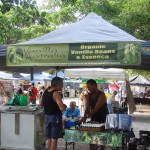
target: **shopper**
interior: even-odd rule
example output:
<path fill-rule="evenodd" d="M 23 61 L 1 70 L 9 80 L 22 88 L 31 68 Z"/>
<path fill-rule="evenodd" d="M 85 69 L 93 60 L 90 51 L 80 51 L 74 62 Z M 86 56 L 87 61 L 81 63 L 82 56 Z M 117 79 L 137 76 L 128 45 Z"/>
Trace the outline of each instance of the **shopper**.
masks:
<path fill-rule="evenodd" d="M 107 105 L 109 113 L 113 113 L 113 108 L 114 110 L 115 103 L 117 103 L 117 100 L 116 102 L 115 98 L 117 94 L 117 91 L 113 91 L 107 99 Z"/>
<path fill-rule="evenodd" d="M 61 132 L 62 128 L 62 112 L 64 112 L 66 108 L 66 105 L 63 104 L 61 95 L 60 91 L 62 91 L 63 85 L 63 79 L 58 77 L 54 77 L 51 82 L 51 87 L 50 87 L 47 89 L 45 91 L 42 97 L 42 101 L 41 105 L 43 105 L 44 106 L 46 127 L 46 135 L 48 139 L 47 141 L 48 145 L 48 150 L 56 150 L 57 146 L 57 141 Z"/>
<path fill-rule="evenodd" d="M 15 93 L 21 95 L 26 95 L 24 92 L 24 87 L 23 83 L 20 83 L 18 91 Z"/>
<path fill-rule="evenodd" d="M 29 94 L 28 101 L 29 105 L 31 101 L 32 104 L 36 104 L 36 100 L 38 92 L 37 88 L 33 85 L 35 85 L 33 81 L 31 85 L 28 89 Z"/>
<path fill-rule="evenodd" d="M 80 95 L 80 103 L 81 113 L 84 113 L 85 112 L 86 98 L 88 94 L 88 90 L 86 88 L 85 91 L 83 91 Z"/>

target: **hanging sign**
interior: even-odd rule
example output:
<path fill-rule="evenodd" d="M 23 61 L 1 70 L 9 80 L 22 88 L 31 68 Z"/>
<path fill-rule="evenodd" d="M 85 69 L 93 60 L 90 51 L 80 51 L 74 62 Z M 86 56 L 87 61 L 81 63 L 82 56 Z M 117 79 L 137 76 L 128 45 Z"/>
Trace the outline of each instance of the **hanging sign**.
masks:
<path fill-rule="evenodd" d="M 69 44 L 62 44 L 40 45 L 22 45 L 8 46 L 7 51 L 7 66 L 117 66 L 136 65 L 140 65 L 141 61 L 141 44 L 137 42 L 132 43 L 130 42 L 122 42 L 120 43 L 83 43 L 77 44 L 79 43 Z"/>

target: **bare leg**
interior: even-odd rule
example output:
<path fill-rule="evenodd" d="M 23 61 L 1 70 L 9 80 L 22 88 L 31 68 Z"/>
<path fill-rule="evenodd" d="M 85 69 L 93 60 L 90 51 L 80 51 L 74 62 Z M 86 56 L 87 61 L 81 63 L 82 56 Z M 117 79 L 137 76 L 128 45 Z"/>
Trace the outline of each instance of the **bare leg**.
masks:
<path fill-rule="evenodd" d="M 51 144 L 51 139 L 48 139 L 48 144 L 47 142 L 48 146 L 48 150 L 50 150 Z"/>
<path fill-rule="evenodd" d="M 83 105 L 81 105 L 81 112 L 84 113 L 83 110 Z"/>
<path fill-rule="evenodd" d="M 50 149 L 47 150 L 56 150 L 57 146 L 57 139 L 51 139 L 51 142 Z"/>
<path fill-rule="evenodd" d="M 83 114 L 85 111 L 85 105 L 83 105 Z"/>
<path fill-rule="evenodd" d="M 62 120 L 62 129 L 65 129 L 65 123 L 66 119 L 64 117 Z"/>

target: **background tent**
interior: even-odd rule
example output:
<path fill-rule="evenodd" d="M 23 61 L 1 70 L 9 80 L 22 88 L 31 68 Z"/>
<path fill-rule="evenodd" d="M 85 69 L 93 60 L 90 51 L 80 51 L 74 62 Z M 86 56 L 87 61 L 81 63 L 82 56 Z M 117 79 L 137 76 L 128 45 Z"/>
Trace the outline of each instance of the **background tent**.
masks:
<path fill-rule="evenodd" d="M 80 77 L 85 78 L 104 79 L 119 80 L 129 80 L 129 77 L 127 73 L 122 69 L 117 69 L 111 68 L 107 69 L 97 68 L 92 68 L 88 69 L 82 68 L 84 69 L 66 69 L 64 70 L 65 76 L 67 76 L 71 78 L 75 78 Z"/>
<path fill-rule="evenodd" d="M 42 81 L 47 80 L 51 80 L 51 78 L 40 73 L 34 73 L 33 76 L 34 80 L 38 80 L 36 81 L 40 80 L 44 80 Z M 31 80 L 31 75 L 27 75 L 29 76 L 22 77 L 21 80 Z"/>
<path fill-rule="evenodd" d="M 127 95 L 129 107 L 129 113 L 132 114 L 136 109 L 133 97 L 130 86 L 129 81 L 128 73 L 127 75 L 126 72 L 122 69 L 112 69 L 114 68 L 108 69 L 102 69 L 98 68 L 96 69 L 65 69 L 64 72 L 66 76 L 75 78 L 76 77 L 90 78 L 94 79 L 92 78 L 99 79 L 110 79 L 119 80 L 117 81 L 121 80 L 125 80 L 126 82 Z"/>
<path fill-rule="evenodd" d="M 4 79 L 8 80 L 15 79 L 19 79 L 25 76 L 27 75 L 25 74 L 15 72 L 13 73 L 9 73 L 1 71 L 0 72 L 0 79 Z"/>
<path fill-rule="evenodd" d="M 13 78 L 12 74 L 8 73 L 7 73 L 0 71 L 0 79 L 12 79 Z"/>
<path fill-rule="evenodd" d="M 140 75 L 138 75 L 136 76 L 131 78 L 130 81 L 130 85 L 143 86 L 150 86 L 150 81 L 148 80 L 144 77 Z"/>
<path fill-rule="evenodd" d="M 110 91 L 111 90 L 116 90 L 116 92 L 119 88 L 119 86 L 115 83 L 111 84 L 109 86 Z"/>
<path fill-rule="evenodd" d="M 52 78 L 56 77 L 56 76 L 61 78 L 65 78 L 65 74 L 61 71 L 58 71 L 58 72 L 51 75 L 50 74 L 50 78 Z"/>

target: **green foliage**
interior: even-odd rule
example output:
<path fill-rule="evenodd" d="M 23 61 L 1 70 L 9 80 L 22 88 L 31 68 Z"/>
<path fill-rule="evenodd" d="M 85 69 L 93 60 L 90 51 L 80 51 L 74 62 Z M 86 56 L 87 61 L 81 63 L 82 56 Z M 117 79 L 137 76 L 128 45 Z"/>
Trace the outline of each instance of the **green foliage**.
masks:
<path fill-rule="evenodd" d="M 31 25 L 33 26 L 22 28 L 20 30 L 22 34 L 21 35 L 20 41 L 19 39 L 18 42 L 21 42 L 26 41 L 30 39 L 35 38 L 39 36 L 43 35 L 55 29 L 50 27 L 38 25 Z"/>
<path fill-rule="evenodd" d="M 149 11 L 150 1 L 148 0 L 100 0 L 101 1 L 95 0 L 47 0 L 47 3 L 40 8 L 36 7 L 36 0 L 1 0 L 0 9 L 0 33 L 1 35 L 0 40 L 0 44 L 8 44 L 15 43 L 33 38 L 53 30 L 64 25 L 74 22 L 82 18 L 91 12 L 94 12 L 101 16 L 113 24 L 128 32 L 134 36 L 140 39 L 149 40 L 150 38 L 150 15 Z M 29 31 L 31 29 L 32 32 L 34 29 L 34 33 Z M 36 29 L 32 28 L 38 28 Z"/>
<path fill-rule="evenodd" d="M 150 71 L 149 70 L 145 70 L 133 69 L 126 69 L 124 70 L 128 73 L 129 77 L 131 77 L 137 75 L 141 75 L 145 77 L 146 78 L 150 79 Z"/>
<path fill-rule="evenodd" d="M 123 4 L 122 10 L 116 19 L 113 19 L 113 22 L 119 26 L 123 29 L 127 31 L 127 32 L 140 39 L 149 40 L 150 38 L 150 15 L 149 11 L 150 1 L 148 0 L 137 0 L 139 1 L 133 0 L 125 0 Z"/>
<path fill-rule="evenodd" d="M 10 0 L 4 0 L 6 1 L 2 1 L 2 3 L 0 6 L 0 11 L 1 9 L 0 16 L 0 35 L 1 33 L 0 40 L 0 44 L 11 44 L 16 43 L 20 41 L 28 40 L 30 39 L 46 33 L 50 31 L 51 31 L 52 28 L 47 26 L 49 26 L 49 23 L 46 18 L 46 12 L 40 12 L 35 4 L 36 4 L 35 1 L 29 0 L 14 0 L 16 1 Z M 24 29 L 28 30 L 31 28 L 39 28 L 41 29 L 36 33 L 30 34 L 30 36 L 26 36 L 25 37 L 26 33 L 22 33 L 26 30 Z M 41 33 L 38 32 L 42 31 L 41 32 Z M 37 34 L 37 36 L 34 35 Z M 43 29 L 40 28 L 42 28 L 43 26 Z"/>
<path fill-rule="evenodd" d="M 150 15 L 149 11 L 150 1 L 148 0 L 137 0 L 139 1 L 133 0 L 99 0 L 101 1 L 95 0 L 49 0 L 47 5 L 43 8 L 51 12 L 47 17 L 49 21 L 56 25 L 62 25 L 67 23 L 71 23 L 77 21 L 91 12 L 94 12 L 101 16 L 105 19 L 136 37 L 140 39 L 149 40 L 150 38 Z"/>

